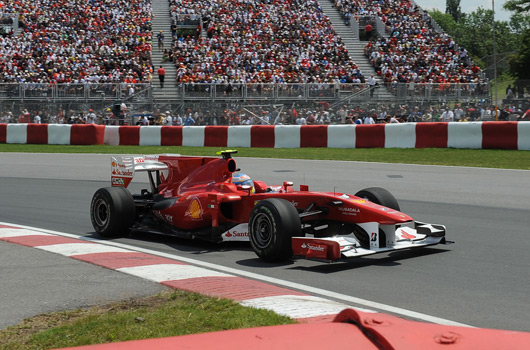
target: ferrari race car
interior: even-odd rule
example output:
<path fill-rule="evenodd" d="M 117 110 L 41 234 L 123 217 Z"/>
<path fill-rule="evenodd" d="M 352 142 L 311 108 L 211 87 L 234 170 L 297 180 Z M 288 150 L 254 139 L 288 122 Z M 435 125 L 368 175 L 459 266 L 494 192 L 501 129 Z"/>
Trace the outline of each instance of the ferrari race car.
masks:
<path fill-rule="evenodd" d="M 111 187 L 100 188 L 93 196 L 90 207 L 91 220 L 96 233 L 105 238 L 125 235 L 132 230 L 217 242 L 239 240 L 247 240 L 258 257 L 265 261 L 278 262 L 291 259 L 293 255 L 330 261 L 396 250 L 422 247 L 444 243 L 446 228 L 442 225 L 422 223 L 401 212 L 398 202 L 391 193 L 384 189 L 376 187 L 363 189 L 354 195 L 332 192 L 311 192 L 307 185 L 300 185 L 299 190 L 295 190 L 292 182 L 271 186 L 241 174 L 232 155 L 238 151 L 228 150 L 218 152 L 219 157 L 165 155 L 112 157 L 111 176 Z M 147 172 L 150 188 L 141 190 L 139 194 L 131 194 L 128 188 L 133 178 L 139 172 Z"/>

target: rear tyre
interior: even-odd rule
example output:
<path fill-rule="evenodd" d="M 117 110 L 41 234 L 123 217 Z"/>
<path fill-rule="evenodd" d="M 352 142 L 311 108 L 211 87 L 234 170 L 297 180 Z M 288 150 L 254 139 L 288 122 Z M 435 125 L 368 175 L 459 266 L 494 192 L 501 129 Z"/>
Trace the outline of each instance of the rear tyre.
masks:
<path fill-rule="evenodd" d="M 249 234 L 251 247 L 261 260 L 272 262 L 279 262 L 287 260 L 291 258 L 293 254 L 292 247 L 292 237 L 301 236 L 301 223 L 300 218 L 296 209 L 291 203 L 286 200 L 277 198 L 271 198 L 260 201 L 256 204 L 251 213 L 249 221 Z"/>
<path fill-rule="evenodd" d="M 372 202 L 395 210 L 400 211 L 400 207 L 396 198 L 387 190 L 382 188 L 376 187 L 370 187 L 372 188 L 367 188 L 360 191 L 355 194 L 355 196 L 366 199 Z"/>
<path fill-rule="evenodd" d="M 90 211 L 92 224 L 95 230 L 101 237 L 108 238 L 123 236 L 127 234 L 134 223 L 135 217 L 135 208 L 133 196 L 127 189 L 120 187 L 108 187 L 106 188 L 101 188 L 95 192 L 91 202 Z"/>

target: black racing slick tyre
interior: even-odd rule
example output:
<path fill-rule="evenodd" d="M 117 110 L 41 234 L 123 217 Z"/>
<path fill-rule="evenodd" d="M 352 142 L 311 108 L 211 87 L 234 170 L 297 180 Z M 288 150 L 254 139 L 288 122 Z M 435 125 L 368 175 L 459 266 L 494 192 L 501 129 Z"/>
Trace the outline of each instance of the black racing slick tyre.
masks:
<path fill-rule="evenodd" d="M 95 230 L 101 237 L 108 238 L 124 236 L 129 232 L 135 220 L 135 208 L 133 196 L 128 190 L 122 187 L 108 187 L 106 188 L 101 188 L 95 192 L 92 199 L 90 208 L 91 220 L 93 226 Z"/>
<path fill-rule="evenodd" d="M 367 188 L 360 191 L 355 194 L 355 196 L 366 199 L 372 202 L 395 210 L 400 211 L 400 207 L 396 198 L 387 190 L 382 188 L 376 187 L 370 187 L 372 188 Z"/>
<path fill-rule="evenodd" d="M 256 204 L 251 213 L 249 221 L 249 234 L 251 247 L 260 259 L 270 262 L 278 262 L 285 261 L 291 258 L 293 254 L 292 247 L 292 237 L 301 236 L 301 223 L 300 218 L 296 209 L 289 201 L 277 198 L 271 198 L 260 201 Z"/>

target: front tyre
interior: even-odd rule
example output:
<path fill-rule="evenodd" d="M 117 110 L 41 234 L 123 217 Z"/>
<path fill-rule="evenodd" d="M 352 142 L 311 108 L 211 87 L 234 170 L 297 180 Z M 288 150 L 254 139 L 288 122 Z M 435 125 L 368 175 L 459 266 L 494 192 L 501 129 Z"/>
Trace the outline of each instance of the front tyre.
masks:
<path fill-rule="evenodd" d="M 135 217 L 135 207 L 133 197 L 129 191 L 122 187 L 108 187 L 106 188 L 101 188 L 95 192 L 91 202 L 90 211 L 92 224 L 96 232 L 101 236 L 105 238 L 119 237 L 127 234 L 134 223 Z"/>
<path fill-rule="evenodd" d="M 256 204 L 251 213 L 249 221 L 249 234 L 251 247 L 261 260 L 272 262 L 278 262 L 287 260 L 292 257 L 293 253 L 292 248 L 292 237 L 301 236 L 301 223 L 300 218 L 296 209 L 291 203 L 286 200 L 277 198 L 271 198 L 260 201 Z"/>
<path fill-rule="evenodd" d="M 370 187 L 372 188 L 367 188 L 360 191 L 355 194 L 355 196 L 366 199 L 372 202 L 395 210 L 400 212 L 400 207 L 397 200 L 388 190 L 378 187 Z"/>

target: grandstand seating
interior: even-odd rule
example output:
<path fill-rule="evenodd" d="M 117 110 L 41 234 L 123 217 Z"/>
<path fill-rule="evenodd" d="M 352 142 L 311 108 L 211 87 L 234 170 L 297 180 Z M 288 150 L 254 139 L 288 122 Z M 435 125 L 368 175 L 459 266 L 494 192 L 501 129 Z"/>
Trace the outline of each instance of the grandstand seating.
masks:
<path fill-rule="evenodd" d="M 173 57 L 178 69 L 178 82 L 215 83 L 230 83 L 253 82 L 267 83 L 364 82 L 364 75 L 349 57 L 346 49 L 316 0 L 243 1 L 235 0 L 170 0 L 170 15 L 177 22 L 182 22 L 182 15 L 196 23 L 199 18 L 204 25 L 203 35 L 175 36 Z M 64 0 L 53 2 L 25 1 L 5 1 L 3 13 L 21 14 L 19 23 L 24 27 L 21 35 L 5 34 L 0 38 L 0 82 L 86 83 L 117 82 L 143 83 L 151 81 L 153 72 L 150 56 L 152 35 L 150 31 L 151 5 L 148 0 L 97 0 L 79 4 Z M 427 14 L 409 0 L 370 1 L 366 0 L 334 0 L 335 4 L 349 21 L 368 15 L 380 17 L 389 32 L 389 37 L 382 36 L 367 44 L 366 51 L 376 70 L 389 84 L 394 81 L 401 82 L 465 83 L 478 82 L 480 70 L 469 62 L 466 51 L 459 48 L 448 35 L 435 31 Z"/>
<path fill-rule="evenodd" d="M 176 65 L 179 97 L 197 100 L 288 99 L 337 101 L 342 103 L 341 96 L 364 90 L 354 84 L 365 84 L 365 78 L 374 72 L 362 72 L 349 55 L 345 46 L 316 0 L 169 0 L 169 16 L 178 25 L 191 28 L 202 25 L 202 31 L 196 29 L 184 35 L 175 33 L 171 58 Z M 118 99 L 144 90 L 153 79 L 151 8 L 151 0 L 95 0 L 78 3 L 67 0 L 48 2 L 21 0 L 2 0 L 0 9 L 3 16 L 19 14 L 18 21 L 6 21 L 7 24 L 20 23 L 19 36 L 13 31 L 0 35 L 0 98 L 53 99 L 99 99 L 103 96 Z M 376 72 L 398 99 L 411 97 L 447 99 L 472 96 L 474 90 L 483 91 L 480 69 L 471 62 L 465 50 L 458 47 L 451 37 L 434 29 L 427 13 L 408 0 L 329 0 L 335 4 L 349 23 L 360 21 L 366 16 L 376 16 L 386 29 L 366 44 L 365 53 L 370 59 Z M 19 90 L 9 83 L 24 84 Z M 96 88 L 86 87 L 93 83 Z"/>
<path fill-rule="evenodd" d="M 202 16 L 205 27 L 205 36 L 181 36 L 176 38 L 174 49 L 175 62 L 178 68 L 177 78 L 178 82 L 193 82 L 202 83 L 209 82 L 226 83 L 255 82 L 270 83 L 355 82 L 365 81 L 356 64 L 348 56 L 347 51 L 327 18 L 315 0 L 240 1 L 233 0 L 200 1 L 171 0 L 172 17 L 185 13 Z"/>
<path fill-rule="evenodd" d="M 91 83 L 114 82 L 141 83 L 150 81 L 152 72 L 150 57 L 151 43 L 150 20 L 150 0 L 96 0 L 84 2 L 77 2 L 62 0 L 50 2 L 42 1 L 19 0 L 21 1 L 4 1 L 1 10 L 6 14 L 19 15 L 18 22 L 22 30 L 21 35 L 16 35 L 12 32 L 0 37 L 0 83 Z"/>
<path fill-rule="evenodd" d="M 366 45 L 365 53 L 370 59 L 376 71 L 391 88 L 393 83 L 433 83 L 437 84 L 452 83 L 460 83 L 478 85 L 481 81 L 480 69 L 472 63 L 465 49 L 459 48 L 451 37 L 445 33 L 437 31 L 432 24 L 432 20 L 426 12 L 409 0 L 392 0 L 378 1 L 356 0 L 334 0 L 336 5 L 344 16 L 346 21 L 364 16 L 378 16 L 385 25 L 387 34 L 378 36 Z"/>

